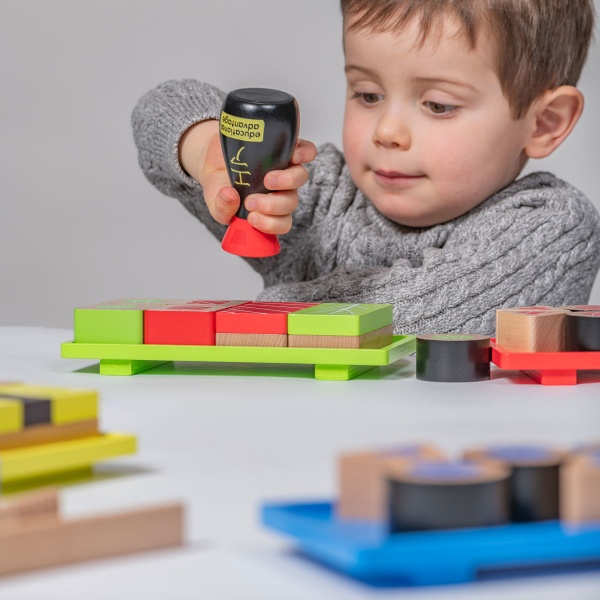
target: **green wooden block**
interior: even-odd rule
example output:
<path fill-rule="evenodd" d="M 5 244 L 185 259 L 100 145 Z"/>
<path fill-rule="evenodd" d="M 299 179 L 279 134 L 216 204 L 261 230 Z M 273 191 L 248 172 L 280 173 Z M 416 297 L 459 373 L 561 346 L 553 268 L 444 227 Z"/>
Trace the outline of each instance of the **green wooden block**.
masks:
<path fill-rule="evenodd" d="M 392 324 L 393 320 L 393 310 L 391 304 L 364 304 L 342 303 L 324 303 L 288 314 L 288 334 L 313 335 L 358 336 Z"/>
<path fill-rule="evenodd" d="M 142 344 L 144 335 L 144 309 L 162 307 L 170 304 L 182 302 L 181 300 L 118 299 L 87 307 L 76 308 L 74 312 L 74 343 L 106 343 L 129 344 Z"/>

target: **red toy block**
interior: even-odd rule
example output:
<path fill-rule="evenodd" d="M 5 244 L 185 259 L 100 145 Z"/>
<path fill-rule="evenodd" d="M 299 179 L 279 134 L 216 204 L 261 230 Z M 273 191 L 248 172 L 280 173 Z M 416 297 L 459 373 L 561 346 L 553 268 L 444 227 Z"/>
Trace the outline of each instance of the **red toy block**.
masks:
<path fill-rule="evenodd" d="M 577 383 L 577 370 L 600 370 L 600 352 L 585 351 L 581 352 L 509 352 L 497 344 L 496 340 L 492 339 L 492 362 L 501 369 L 514 370 L 520 370 L 543 385 L 573 385 Z"/>
<path fill-rule="evenodd" d="M 168 306 L 144 311 L 144 344 L 183 345 L 215 345 L 215 316 L 219 310 L 245 303 L 247 301 L 208 300 L 192 300 L 179 305 Z"/>
<path fill-rule="evenodd" d="M 248 302 L 248 303 L 219 311 L 216 315 L 216 333 L 279 334 L 287 334 L 287 314 L 314 306 L 319 303 L 283 302 Z"/>

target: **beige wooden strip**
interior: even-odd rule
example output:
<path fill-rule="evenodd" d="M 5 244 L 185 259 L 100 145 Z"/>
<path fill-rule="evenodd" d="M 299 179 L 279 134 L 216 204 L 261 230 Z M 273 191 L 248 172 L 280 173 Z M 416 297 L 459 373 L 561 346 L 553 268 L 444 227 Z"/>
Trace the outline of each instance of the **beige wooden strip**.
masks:
<path fill-rule="evenodd" d="M 0 451 L 5 450 L 61 441 L 71 440 L 98 434 L 98 420 L 95 419 L 86 421 L 56 425 L 47 424 L 31 426 L 19 432 L 4 434 L 0 434 Z"/>
<path fill-rule="evenodd" d="M 269 334 L 247 333 L 216 333 L 216 346 L 248 346 L 271 347 L 286 347 L 288 344 L 288 334 Z"/>
<path fill-rule="evenodd" d="M 0 537 L 7 531 L 20 527 L 26 520 L 39 515 L 44 515 L 58 520 L 59 516 L 59 503 L 58 490 L 55 488 L 47 488 L 40 490 L 19 494 L 11 497 L 0 499 Z"/>
<path fill-rule="evenodd" d="M 288 347 L 311 348 L 327 348 L 350 349 L 369 349 L 381 348 L 392 343 L 393 326 L 389 325 L 364 334 L 360 336 L 346 336 L 312 335 L 290 334 L 288 337 Z"/>
<path fill-rule="evenodd" d="M 19 528 L 0 535 L 0 575 L 6 575 L 109 557 L 118 556 L 183 545 L 183 506 L 178 503 L 164 506 L 140 509 L 117 514 L 59 522 L 43 515 L 30 518 Z"/>

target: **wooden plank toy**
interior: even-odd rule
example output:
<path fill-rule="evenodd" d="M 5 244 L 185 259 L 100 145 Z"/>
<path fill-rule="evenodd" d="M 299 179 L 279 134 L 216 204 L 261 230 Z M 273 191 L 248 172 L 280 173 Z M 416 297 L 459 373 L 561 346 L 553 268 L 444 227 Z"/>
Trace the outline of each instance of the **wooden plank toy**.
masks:
<path fill-rule="evenodd" d="M 0 576 L 10 575 L 104 558 L 115 557 L 148 551 L 183 546 L 184 508 L 178 503 L 147 507 L 110 514 L 69 520 L 64 520 L 60 515 L 59 498 L 57 490 L 43 490 L 12 498 L 7 501 L 0 501 Z"/>

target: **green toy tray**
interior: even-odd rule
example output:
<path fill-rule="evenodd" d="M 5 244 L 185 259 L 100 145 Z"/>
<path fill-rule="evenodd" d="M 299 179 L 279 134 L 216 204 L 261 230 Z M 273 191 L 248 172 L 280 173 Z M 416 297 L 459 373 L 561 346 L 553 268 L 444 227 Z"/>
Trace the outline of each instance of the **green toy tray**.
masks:
<path fill-rule="evenodd" d="M 364 372 L 379 366 L 388 365 L 416 351 L 416 336 L 393 336 L 393 341 L 390 345 L 376 349 L 293 348 L 285 347 L 197 346 L 137 344 L 102 344 L 66 342 L 60 345 L 62 358 L 93 359 L 100 359 L 100 373 L 104 375 L 131 375 L 151 369 L 166 362 L 181 361 L 223 363 L 315 364 L 315 378 L 322 380 L 349 380 Z"/>

